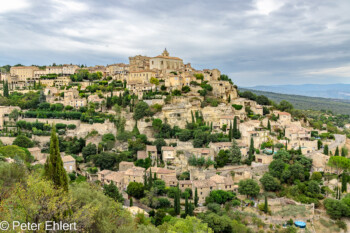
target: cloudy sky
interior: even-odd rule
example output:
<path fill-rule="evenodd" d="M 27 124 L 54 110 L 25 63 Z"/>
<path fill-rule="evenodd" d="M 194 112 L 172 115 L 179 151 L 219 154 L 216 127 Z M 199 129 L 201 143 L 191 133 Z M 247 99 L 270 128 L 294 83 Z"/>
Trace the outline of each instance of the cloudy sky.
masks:
<path fill-rule="evenodd" d="M 185 63 L 190 62 L 196 68 L 217 68 L 230 76 L 235 83 L 244 86 L 283 84 L 324 83 L 350 83 L 350 0 L 344 0 L 211 0 L 160 0 L 128 0 L 122 1 L 110 0 L 0 0 L 0 65 L 21 63 L 25 65 L 37 64 L 68 63 L 92 65 L 100 64 L 104 65 L 120 62 L 128 62 L 128 57 L 138 54 L 153 56 L 159 55 L 166 46 L 171 55 L 183 58 Z"/>

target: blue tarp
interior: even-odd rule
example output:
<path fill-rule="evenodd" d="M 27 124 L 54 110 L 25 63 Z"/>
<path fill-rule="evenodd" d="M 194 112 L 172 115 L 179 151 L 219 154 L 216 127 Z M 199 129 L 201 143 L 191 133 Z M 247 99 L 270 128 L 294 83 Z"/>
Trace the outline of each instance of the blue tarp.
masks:
<path fill-rule="evenodd" d="M 306 223 L 302 221 L 295 221 L 295 223 L 294 223 L 296 227 L 302 228 L 306 228 Z"/>

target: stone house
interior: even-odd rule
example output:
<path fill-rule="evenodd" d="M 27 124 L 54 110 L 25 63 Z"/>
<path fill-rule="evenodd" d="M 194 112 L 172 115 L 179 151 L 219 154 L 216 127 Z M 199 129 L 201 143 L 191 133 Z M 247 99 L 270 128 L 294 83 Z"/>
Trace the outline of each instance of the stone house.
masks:
<path fill-rule="evenodd" d="M 213 149 L 216 155 L 221 151 L 219 150 L 229 150 L 232 146 L 232 142 L 214 142 L 216 143 L 210 142 L 209 144 L 209 148 Z"/>
<path fill-rule="evenodd" d="M 156 146 L 148 145 L 146 145 L 146 154 L 149 155 L 152 160 L 152 161 L 156 161 L 157 157 L 157 150 Z"/>
<path fill-rule="evenodd" d="M 255 161 L 258 163 L 266 164 L 270 164 L 273 160 L 273 156 L 272 155 L 262 154 L 255 154 Z"/>
<path fill-rule="evenodd" d="M 172 161 L 175 157 L 176 153 L 176 149 L 174 147 L 164 146 L 161 149 L 162 154 L 162 158 L 165 163 L 169 162 L 167 161 Z"/>
<path fill-rule="evenodd" d="M 124 172 L 124 189 L 126 189 L 129 183 L 132 182 L 136 182 L 143 183 L 144 181 L 144 179 L 145 169 L 141 167 L 134 167 L 129 169 Z"/>
<path fill-rule="evenodd" d="M 105 183 L 105 179 L 106 175 L 107 175 L 113 171 L 109 170 L 101 170 L 103 171 L 99 171 L 97 174 L 98 176 L 98 180 L 102 182 L 100 183 Z"/>
<path fill-rule="evenodd" d="M 35 159 L 35 160 L 39 160 L 37 161 L 44 159 L 46 159 L 46 156 L 45 155 L 41 153 L 41 149 L 38 147 L 34 147 L 32 148 L 28 148 L 28 150 Z"/>
<path fill-rule="evenodd" d="M 119 171 L 125 171 L 129 169 L 134 167 L 134 163 L 132 162 L 123 161 L 119 163 Z"/>
<path fill-rule="evenodd" d="M 109 183 L 113 182 L 115 186 L 116 185 L 119 191 L 122 191 L 125 186 L 124 185 L 124 178 L 125 172 L 123 171 L 114 172 L 116 171 L 112 171 L 105 175 L 103 184 L 111 184 Z"/>
<path fill-rule="evenodd" d="M 65 169 L 68 173 L 76 172 L 76 162 L 74 158 L 72 156 L 68 155 L 66 156 L 62 156 L 63 165 Z"/>
<path fill-rule="evenodd" d="M 192 189 L 192 181 L 190 180 L 179 180 L 179 188 L 182 192 L 186 190 L 185 189 L 189 188 Z"/>

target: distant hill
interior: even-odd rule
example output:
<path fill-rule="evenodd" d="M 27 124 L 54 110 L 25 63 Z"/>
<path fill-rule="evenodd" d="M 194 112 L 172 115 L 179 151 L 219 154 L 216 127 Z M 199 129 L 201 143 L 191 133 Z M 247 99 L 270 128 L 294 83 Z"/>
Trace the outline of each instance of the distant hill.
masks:
<path fill-rule="evenodd" d="M 280 102 L 281 100 L 285 100 L 293 104 L 294 108 L 299 109 L 304 109 L 309 110 L 307 109 L 318 110 L 330 110 L 334 113 L 339 114 L 346 114 L 350 115 L 350 100 L 346 100 L 334 99 L 315 97 L 311 97 L 299 95 L 290 95 L 270 92 L 255 90 L 244 88 L 239 88 L 239 91 L 245 91 L 249 90 L 258 95 L 263 95 L 276 102 Z"/>
<path fill-rule="evenodd" d="M 250 89 L 270 92 L 286 94 L 301 95 L 305 96 L 318 97 L 337 99 L 341 99 L 350 100 L 350 84 L 305 84 L 301 85 L 279 85 L 265 86 L 243 87 Z"/>

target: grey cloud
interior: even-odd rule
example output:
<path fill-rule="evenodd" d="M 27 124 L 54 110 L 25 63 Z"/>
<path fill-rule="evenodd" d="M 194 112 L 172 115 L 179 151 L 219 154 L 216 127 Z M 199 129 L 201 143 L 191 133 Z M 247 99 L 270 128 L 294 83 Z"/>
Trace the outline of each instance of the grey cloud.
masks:
<path fill-rule="evenodd" d="M 339 82 L 350 83 L 350 79 L 329 75 L 307 75 L 305 71 L 342 66 L 349 63 L 350 53 L 350 15 L 350 2 L 346 0 L 335 1 L 331 0 L 280 0 L 285 4 L 268 15 L 258 14 L 255 5 L 256 0 L 188 1 L 183 0 L 171 1 L 126 0 L 122 1 L 108 0 L 103 1 L 93 0 L 62 1 L 52 1 L 28 0 L 30 4 L 29 8 L 0 13 L 0 65 L 22 63 L 27 64 L 74 63 L 91 65 L 100 64 L 110 64 L 116 62 L 127 62 L 129 56 L 140 54 L 152 56 L 159 54 L 166 46 L 172 55 L 182 57 L 185 62 L 191 62 L 196 68 L 218 68 L 224 73 L 230 74 L 234 82 L 240 85 L 251 86 L 261 84 L 311 83 L 326 83 Z"/>

